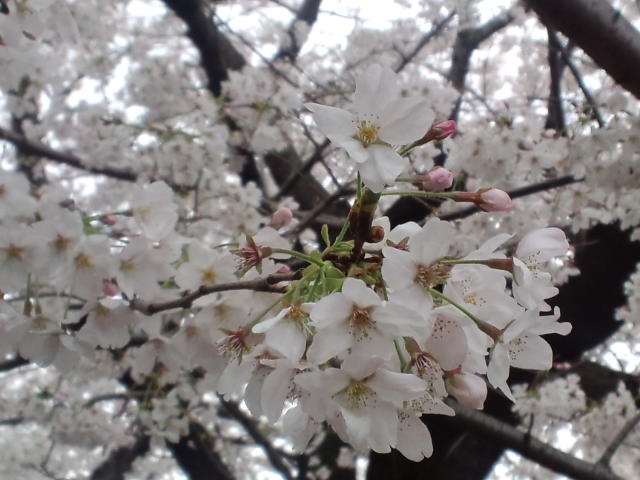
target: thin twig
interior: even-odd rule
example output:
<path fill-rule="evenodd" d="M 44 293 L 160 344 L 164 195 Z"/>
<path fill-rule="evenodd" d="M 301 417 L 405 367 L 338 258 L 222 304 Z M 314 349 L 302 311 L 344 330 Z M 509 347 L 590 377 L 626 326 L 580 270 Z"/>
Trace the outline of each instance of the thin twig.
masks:
<path fill-rule="evenodd" d="M 287 273 L 278 273 L 272 274 L 266 277 L 253 280 L 225 283 L 209 286 L 202 286 L 196 290 L 178 299 L 160 303 L 147 303 L 137 299 L 132 300 L 129 307 L 146 315 L 152 315 L 159 312 L 179 308 L 190 308 L 195 300 L 206 295 L 217 292 L 236 290 L 250 290 L 264 292 L 283 293 L 283 289 L 275 284 L 280 282 L 289 281 L 298 278 L 301 272 L 291 272 Z"/>
<path fill-rule="evenodd" d="M 640 421 L 640 413 L 638 413 L 629 420 L 622 428 L 607 447 L 605 451 L 597 462 L 600 465 L 608 467 L 615 452 L 637 425 Z"/>

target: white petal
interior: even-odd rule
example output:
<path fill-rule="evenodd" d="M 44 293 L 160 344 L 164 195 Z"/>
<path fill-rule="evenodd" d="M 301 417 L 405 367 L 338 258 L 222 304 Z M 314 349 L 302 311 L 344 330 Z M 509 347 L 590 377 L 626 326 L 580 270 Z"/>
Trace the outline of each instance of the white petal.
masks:
<path fill-rule="evenodd" d="M 408 252 L 389 247 L 383 248 L 384 257 L 382 268 L 382 275 L 388 287 L 397 291 L 408 287 L 412 285 L 416 274 L 416 268 L 411 254 Z"/>
<path fill-rule="evenodd" d="M 276 422 L 280 417 L 289 390 L 293 369 L 284 367 L 284 365 L 273 370 L 264 381 L 261 398 L 261 402 L 262 408 L 269 421 Z"/>
<path fill-rule="evenodd" d="M 353 310 L 353 303 L 343 293 L 335 293 L 323 298 L 314 305 L 310 312 L 310 316 L 315 325 L 319 329 L 323 329 L 337 323 L 345 321 L 351 314 Z"/>
<path fill-rule="evenodd" d="M 344 353 L 352 344 L 352 338 L 347 331 L 346 324 L 331 326 L 333 327 L 319 330 L 314 337 L 313 342 L 309 348 L 307 354 L 308 361 L 312 364 L 321 364 L 333 357 Z"/>
<path fill-rule="evenodd" d="M 426 346 L 428 351 L 434 355 L 444 370 L 452 370 L 457 368 L 464 362 L 468 349 L 466 334 L 454 316 L 446 313 L 443 311 L 435 316 L 435 319 L 432 334 L 428 341 Z"/>
<path fill-rule="evenodd" d="M 374 64 L 366 69 L 356 80 L 356 89 L 354 99 L 355 109 L 359 114 L 378 113 L 388 102 L 396 100 L 399 94 L 396 75 L 390 68 Z"/>
<path fill-rule="evenodd" d="M 423 458 L 432 456 L 433 451 L 433 446 L 431 436 L 429 431 L 425 424 L 421 421 L 419 417 L 413 415 L 409 415 L 400 421 L 396 448 L 403 455 L 410 460 L 417 462 L 421 461 Z"/>
<path fill-rule="evenodd" d="M 306 337 L 293 322 L 283 321 L 278 324 L 268 331 L 265 338 L 265 343 L 269 346 L 279 351 L 286 357 L 293 362 L 298 362 L 301 358 L 304 352 L 306 345 Z"/>
<path fill-rule="evenodd" d="M 361 280 L 356 278 L 349 277 L 344 280 L 342 289 L 342 293 L 354 304 L 361 308 L 381 305 L 382 302 L 378 295 Z"/>
<path fill-rule="evenodd" d="M 391 184 L 404 169 L 408 167 L 408 160 L 402 157 L 390 147 L 376 144 L 368 147 L 367 150 L 370 156 L 369 160 L 358 165 L 358 170 L 365 185 L 373 191 L 378 192 L 382 191 L 387 184 Z"/>
<path fill-rule="evenodd" d="M 312 103 L 305 104 L 305 106 L 312 111 L 314 120 L 322 132 L 333 142 L 339 142 L 356 134 L 357 132 L 355 116 L 349 112 L 339 108 Z"/>
<path fill-rule="evenodd" d="M 384 362 L 383 358 L 357 355 L 349 355 L 344 361 L 341 367 L 341 369 L 353 378 L 360 380 L 371 375 L 382 366 Z"/>
<path fill-rule="evenodd" d="M 414 399 L 419 397 L 426 391 L 427 387 L 426 382 L 413 374 L 392 372 L 384 369 L 379 369 L 366 383 L 377 392 L 379 397 L 400 406 L 403 401 Z"/>
<path fill-rule="evenodd" d="M 393 102 L 389 103 L 381 115 L 383 124 L 379 133 L 379 137 L 390 144 L 401 145 L 407 144 L 423 137 L 430 128 L 433 122 L 435 115 L 426 102 L 417 98 L 400 98 Z"/>
<path fill-rule="evenodd" d="M 372 319 L 377 322 L 378 329 L 389 338 L 404 336 L 412 336 L 422 338 L 429 334 L 429 327 L 421 314 L 399 304 L 388 302 L 383 307 L 375 308 L 370 315 Z"/>
<path fill-rule="evenodd" d="M 511 365 L 518 368 L 538 370 L 549 370 L 552 365 L 552 350 L 549 344 L 539 336 L 535 335 L 528 335 L 524 334 L 508 344 L 511 361 Z"/>

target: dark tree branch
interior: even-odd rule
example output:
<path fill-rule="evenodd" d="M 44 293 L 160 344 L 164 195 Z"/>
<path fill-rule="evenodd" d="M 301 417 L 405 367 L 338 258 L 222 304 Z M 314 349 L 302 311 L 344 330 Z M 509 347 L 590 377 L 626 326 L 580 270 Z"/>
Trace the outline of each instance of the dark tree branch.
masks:
<path fill-rule="evenodd" d="M 324 152 L 331 143 L 327 138 L 323 143 L 317 146 L 312 156 L 303 163 L 302 163 L 298 169 L 294 170 L 282 184 L 278 193 L 274 196 L 273 200 L 277 201 L 290 192 L 297 181 L 309 173 L 311 169 L 317 162 L 321 160 Z"/>
<path fill-rule="evenodd" d="M 595 118 L 600 128 L 604 127 L 605 123 L 597 105 L 597 103 L 591 94 L 584 82 L 580 73 L 571 58 L 567 49 L 563 46 L 555 33 L 550 29 L 548 29 L 549 33 L 549 39 L 555 46 L 555 47 L 559 52 L 565 64 L 568 66 L 591 108 L 592 117 Z"/>
<path fill-rule="evenodd" d="M 514 189 L 507 192 L 512 199 L 523 197 L 535 193 L 575 183 L 582 182 L 583 178 L 577 179 L 571 175 L 568 175 L 525 186 Z M 464 218 L 478 212 L 483 212 L 479 208 L 472 206 L 461 210 L 440 216 L 440 219 L 449 221 Z"/>
<path fill-rule="evenodd" d="M 284 58 L 288 58 L 290 62 L 294 62 L 298 55 L 302 47 L 302 43 L 298 43 L 298 39 L 295 34 L 296 22 L 305 22 L 310 27 L 316 22 L 320 6 L 322 0 L 304 0 L 296 15 L 296 19 L 290 26 L 287 33 L 290 40 L 288 46 L 280 48 L 273 59 L 275 61 Z"/>
<path fill-rule="evenodd" d="M 129 307 L 146 315 L 152 315 L 159 312 L 179 308 L 190 308 L 195 300 L 206 295 L 217 292 L 236 290 L 250 290 L 263 292 L 282 293 L 283 289 L 275 285 L 280 282 L 289 281 L 299 277 L 301 272 L 292 272 L 282 274 L 276 273 L 263 278 L 253 280 L 225 283 L 209 286 L 202 286 L 196 290 L 178 299 L 160 303 L 147 303 L 137 299 L 132 300 Z"/>
<path fill-rule="evenodd" d="M 497 419 L 479 411 L 473 410 L 451 401 L 447 403 L 455 410 L 455 417 L 451 418 L 452 423 L 459 423 L 472 432 L 477 433 L 494 442 L 500 443 L 506 448 L 513 450 L 545 467 L 578 480 L 622 480 L 609 469 L 597 463 L 593 464 L 576 458 L 530 436 L 525 432 L 520 431 L 513 427 Z"/>
<path fill-rule="evenodd" d="M 618 83 L 638 98 L 640 98 L 640 78 L 636 72 L 640 63 L 640 35 L 633 25 L 605 0 L 526 0 L 527 5 L 535 11 L 545 25 L 561 32 L 581 48 Z"/>
<path fill-rule="evenodd" d="M 550 90 L 548 102 L 548 113 L 544 128 L 556 130 L 561 136 L 566 136 L 566 127 L 564 111 L 562 103 L 561 81 L 565 63 L 561 61 L 561 46 L 555 34 L 551 28 L 547 28 L 548 40 L 548 62 L 550 70 Z"/>
<path fill-rule="evenodd" d="M 227 466 L 223 461 L 213 445 L 213 438 L 204 426 L 194 421 L 189 421 L 189 435 L 182 436 L 177 443 L 172 443 L 168 442 L 167 445 L 172 452 L 177 462 L 191 480 L 235 480 L 235 477 Z"/>
<path fill-rule="evenodd" d="M 218 31 L 217 27 L 205 12 L 205 6 L 202 0 L 165 0 L 165 2 L 179 18 L 183 20 L 187 26 L 187 35 L 192 41 L 200 53 L 201 64 L 208 78 L 208 88 L 216 98 L 220 95 L 222 82 L 228 78 L 228 70 L 240 70 L 245 64 L 245 60 L 226 37 Z"/>
<path fill-rule="evenodd" d="M 640 413 L 638 413 L 627 422 L 610 443 L 601 457 L 598 461 L 598 464 L 608 467 L 615 453 L 618 448 L 635 428 L 640 421 Z"/>
<path fill-rule="evenodd" d="M 419 53 L 431 40 L 439 35 L 442 31 L 451 21 L 455 16 L 455 10 L 451 12 L 443 19 L 432 26 L 431 30 L 423 35 L 411 52 L 406 55 L 402 55 L 401 60 L 397 67 L 394 69 L 397 74 L 404 69 Z"/>
<path fill-rule="evenodd" d="M 509 10 L 505 11 L 479 27 L 467 28 L 460 30 L 457 34 L 453 49 L 452 60 L 448 76 L 452 84 L 458 91 L 463 92 L 466 78 L 469 68 L 471 57 L 475 49 L 484 41 L 492 35 L 509 24 L 514 19 Z M 450 116 L 451 119 L 457 120 L 462 100 L 462 94 L 458 99 Z"/>
<path fill-rule="evenodd" d="M 75 168 L 94 174 L 106 176 L 110 178 L 132 182 L 137 181 L 137 175 L 129 169 L 119 169 L 108 167 L 101 168 L 88 166 L 78 157 L 70 153 L 62 152 L 53 149 L 39 142 L 27 139 L 26 137 L 0 127 L 0 139 L 6 140 L 18 148 L 21 154 L 38 156 L 44 158 Z"/>
<path fill-rule="evenodd" d="M 14 359 L 4 361 L 4 362 L 0 363 L 0 372 L 4 372 L 12 370 L 29 364 L 29 361 L 17 355 Z"/>
<path fill-rule="evenodd" d="M 135 460 L 140 457 L 146 455 L 149 450 L 150 444 L 150 438 L 147 434 L 137 438 L 133 445 L 120 447 L 111 452 L 108 458 L 94 470 L 89 480 L 124 480 L 126 474 L 131 468 Z"/>
<path fill-rule="evenodd" d="M 220 401 L 224 409 L 236 420 L 241 424 L 257 445 L 262 448 L 273 467 L 287 480 L 294 480 L 290 469 L 284 461 L 281 454 L 274 449 L 271 442 L 260 430 L 255 421 L 244 414 L 240 409 L 237 404 L 220 398 Z"/>

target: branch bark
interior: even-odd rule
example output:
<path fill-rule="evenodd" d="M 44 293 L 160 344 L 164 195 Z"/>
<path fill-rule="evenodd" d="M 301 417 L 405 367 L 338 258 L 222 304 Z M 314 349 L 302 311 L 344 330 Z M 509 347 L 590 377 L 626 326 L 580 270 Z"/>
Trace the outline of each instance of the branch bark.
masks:
<path fill-rule="evenodd" d="M 206 295 L 217 292 L 236 290 L 250 290 L 263 292 L 282 293 L 282 288 L 275 285 L 280 282 L 294 280 L 301 272 L 289 272 L 291 273 L 280 274 L 276 273 L 263 278 L 253 280 L 225 283 L 208 286 L 202 286 L 196 290 L 178 299 L 160 303 L 147 303 L 137 299 L 132 300 L 129 307 L 146 315 L 152 315 L 159 312 L 179 308 L 190 308 L 195 300 Z"/>
<path fill-rule="evenodd" d="M 637 74 L 637 67 L 640 63 L 640 34 L 629 21 L 625 18 L 605 0 L 527 0 L 527 5 L 533 9 L 544 24 L 563 33 L 583 50 L 618 83 L 638 98 L 640 98 L 640 78 Z"/>
<path fill-rule="evenodd" d="M 608 468 L 598 463 L 593 464 L 574 457 L 534 438 L 527 434 L 484 413 L 470 409 L 454 402 L 447 402 L 455 411 L 456 416 L 451 419 L 452 423 L 459 423 L 472 432 L 478 433 L 490 440 L 502 444 L 507 448 L 513 450 L 545 467 L 578 480 L 623 480 Z"/>
<path fill-rule="evenodd" d="M 6 129 L 0 127 L 0 139 L 5 140 L 11 143 L 19 149 L 21 154 L 38 156 L 44 158 L 75 168 L 94 174 L 107 176 L 107 177 L 131 182 L 135 182 L 138 179 L 136 173 L 127 169 L 119 169 L 108 167 L 96 167 L 88 166 L 83 160 L 71 153 L 57 151 L 39 142 L 28 139 L 24 136 Z"/>
<path fill-rule="evenodd" d="M 179 18 L 183 20 L 187 26 L 187 35 L 192 41 L 200 53 L 202 66 L 207 76 L 209 89 L 215 97 L 220 95 L 222 82 L 228 78 L 228 70 L 240 70 L 245 64 L 245 60 L 225 36 L 219 32 L 215 24 L 205 13 L 205 6 L 202 0 L 165 0 L 165 2 Z"/>

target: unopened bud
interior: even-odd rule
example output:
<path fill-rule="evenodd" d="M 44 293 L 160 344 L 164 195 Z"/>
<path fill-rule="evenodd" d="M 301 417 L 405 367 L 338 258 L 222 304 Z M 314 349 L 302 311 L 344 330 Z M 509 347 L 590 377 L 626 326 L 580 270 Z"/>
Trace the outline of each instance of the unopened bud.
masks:
<path fill-rule="evenodd" d="M 377 243 L 383 240 L 384 238 L 385 232 L 383 227 L 379 226 L 372 226 L 370 230 L 366 239 L 367 242 L 373 243 Z"/>
<path fill-rule="evenodd" d="M 436 192 L 440 192 L 450 188 L 453 183 L 453 173 L 444 167 L 437 166 L 427 173 L 429 174 L 417 176 L 412 183 L 412 184 L 425 191 Z"/>
<path fill-rule="evenodd" d="M 291 268 L 287 265 L 282 265 L 277 271 L 277 273 L 285 274 L 291 272 Z"/>
<path fill-rule="evenodd" d="M 479 199 L 475 204 L 482 210 L 490 212 L 493 211 L 505 211 L 510 210 L 513 206 L 512 200 L 507 193 L 502 190 L 494 188 L 486 188 L 478 191 Z"/>
<path fill-rule="evenodd" d="M 117 217 L 111 214 L 107 214 L 100 217 L 100 221 L 104 224 L 110 226 L 111 226 L 115 225 L 117 221 Z"/>
<path fill-rule="evenodd" d="M 455 120 L 447 120 L 441 122 L 435 123 L 427 134 L 427 136 L 431 136 L 434 140 L 442 140 L 456 133 L 457 129 L 457 125 Z"/>
<path fill-rule="evenodd" d="M 464 373 L 448 375 L 445 382 L 446 389 L 449 394 L 456 398 L 459 403 L 465 406 L 479 410 L 483 409 L 484 404 L 487 394 L 487 387 L 485 381 L 476 375 Z"/>
<path fill-rule="evenodd" d="M 292 221 L 293 217 L 293 213 L 289 208 L 285 207 L 280 207 L 272 214 L 270 224 L 273 228 L 278 229 L 287 225 Z"/>
<path fill-rule="evenodd" d="M 116 285 L 112 282 L 106 279 L 103 279 L 103 288 L 102 290 L 104 295 L 111 296 L 115 296 L 118 292 Z"/>

